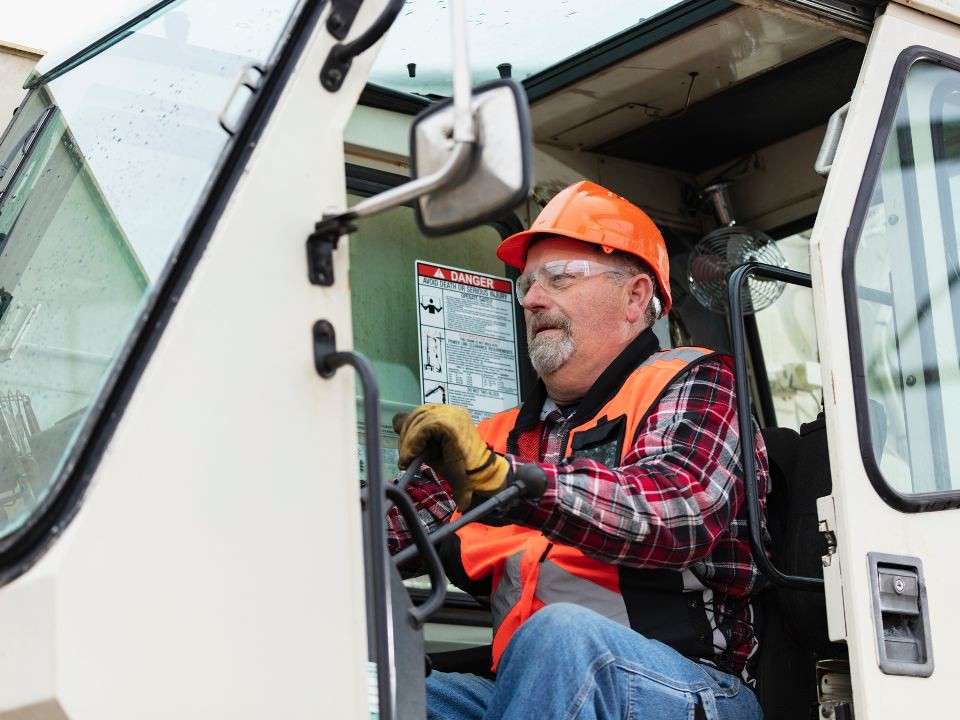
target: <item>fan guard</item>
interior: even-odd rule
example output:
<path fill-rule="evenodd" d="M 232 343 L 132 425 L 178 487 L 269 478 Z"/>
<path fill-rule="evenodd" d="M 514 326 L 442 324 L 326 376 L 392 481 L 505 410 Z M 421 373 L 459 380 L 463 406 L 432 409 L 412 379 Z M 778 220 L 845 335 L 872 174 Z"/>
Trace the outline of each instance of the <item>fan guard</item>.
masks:
<path fill-rule="evenodd" d="M 728 308 L 728 279 L 731 272 L 739 266 L 749 262 L 759 262 L 783 268 L 787 265 L 785 256 L 773 240 L 763 232 L 742 226 L 732 225 L 713 230 L 700 240 L 690 253 L 687 274 L 691 292 L 703 306 L 716 313 L 725 313 Z M 785 285 L 782 281 L 751 276 L 744 285 L 741 296 L 745 314 L 752 314 L 769 306 L 781 296 Z"/>

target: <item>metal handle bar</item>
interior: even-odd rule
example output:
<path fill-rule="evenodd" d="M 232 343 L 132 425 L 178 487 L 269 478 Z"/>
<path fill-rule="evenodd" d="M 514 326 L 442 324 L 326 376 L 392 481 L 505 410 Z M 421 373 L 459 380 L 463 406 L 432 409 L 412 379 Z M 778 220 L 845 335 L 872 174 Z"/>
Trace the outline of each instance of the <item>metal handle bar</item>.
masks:
<path fill-rule="evenodd" d="M 753 427 L 752 422 L 753 415 L 747 375 L 746 363 L 737 361 L 734 368 L 737 408 L 751 549 L 756 563 L 762 572 L 774 585 L 799 590 L 823 592 L 825 582 L 821 578 L 787 575 L 774 566 L 766 554 L 760 534 L 760 511 Z M 731 273 L 728 283 L 728 289 L 734 357 L 738 360 L 745 357 L 745 334 L 743 322 L 742 288 L 749 275 L 756 275 L 807 287 L 812 287 L 811 275 L 760 263 L 748 263 L 738 267 Z"/>
<path fill-rule="evenodd" d="M 540 497 L 546 489 L 547 483 L 545 472 L 538 465 L 528 464 L 519 467 L 512 482 L 504 489 L 492 496 L 481 504 L 471 509 L 456 520 L 447 524 L 428 536 L 431 543 L 435 545 L 464 526 L 490 514 L 496 510 L 508 507 L 521 498 L 530 499 Z M 406 562 L 418 555 L 419 551 L 417 546 L 413 545 L 394 555 L 392 560 L 398 565 Z"/>
<path fill-rule="evenodd" d="M 322 85 L 330 92 L 338 91 L 344 80 L 352 64 L 352 60 L 373 46 L 391 26 L 404 5 L 404 0 L 391 0 L 371 26 L 354 40 L 345 44 L 338 43 L 330 51 L 322 69 L 320 77 Z"/>
<path fill-rule="evenodd" d="M 836 110 L 830 117 L 823 140 L 814 166 L 815 172 L 824 177 L 828 176 L 831 170 L 851 103 L 849 102 Z"/>

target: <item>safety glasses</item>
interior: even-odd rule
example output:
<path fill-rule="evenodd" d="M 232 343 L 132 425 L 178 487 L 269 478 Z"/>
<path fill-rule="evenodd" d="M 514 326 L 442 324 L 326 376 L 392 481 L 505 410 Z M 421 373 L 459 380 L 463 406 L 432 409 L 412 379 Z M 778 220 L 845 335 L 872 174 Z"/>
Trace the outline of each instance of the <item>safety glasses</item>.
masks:
<path fill-rule="evenodd" d="M 608 273 L 622 275 L 629 274 L 618 268 L 590 260 L 555 260 L 546 263 L 533 272 L 525 273 L 518 278 L 515 285 L 517 299 L 522 307 L 525 297 L 535 283 L 539 283 L 542 289 L 549 294 L 559 293 L 586 278 Z"/>

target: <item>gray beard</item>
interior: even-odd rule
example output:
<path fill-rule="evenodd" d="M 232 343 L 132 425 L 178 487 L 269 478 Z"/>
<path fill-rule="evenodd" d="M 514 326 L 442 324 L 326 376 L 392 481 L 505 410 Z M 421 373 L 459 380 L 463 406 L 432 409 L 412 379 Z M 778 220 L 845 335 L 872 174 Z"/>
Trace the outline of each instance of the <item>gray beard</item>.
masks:
<path fill-rule="evenodd" d="M 536 313 L 529 318 L 527 335 L 528 345 L 528 352 L 532 366 L 539 375 L 550 374 L 561 368 L 570 358 L 574 349 L 570 320 L 562 316 L 552 316 L 547 313 Z M 533 328 L 546 321 L 564 331 L 558 338 L 554 334 L 534 336 Z"/>

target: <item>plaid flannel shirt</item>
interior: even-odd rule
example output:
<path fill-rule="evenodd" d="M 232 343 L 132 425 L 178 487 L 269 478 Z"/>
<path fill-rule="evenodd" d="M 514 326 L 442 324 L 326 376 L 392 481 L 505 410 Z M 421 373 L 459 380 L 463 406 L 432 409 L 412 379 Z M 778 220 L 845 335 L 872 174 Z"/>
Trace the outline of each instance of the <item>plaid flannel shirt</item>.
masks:
<path fill-rule="evenodd" d="M 571 545 L 597 560 L 641 568 L 667 568 L 691 572 L 706 588 L 704 601 L 710 611 L 719 666 L 740 673 L 756 647 L 749 596 L 759 589 L 763 580 L 751 556 L 740 455 L 733 372 L 720 360 L 706 360 L 671 385 L 648 416 L 619 468 L 608 468 L 592 460 L 575 458 L 565 462 L 561 456 L 569 430 L 577 424 L 576 416 L 565 418 L 559 409 L 552 409 L 530 433 L 539 433 L 540 457 L 505 456 L 513 468 L 536 459 L 547 474 L 547 491 L 537 500 L 520 502 L 507 516 L 511 522 L 542 531 L 551 541 Z M 455 508 L 448 485 L 427 467 L 407 488 L 423 521 L 431 531 L 445 523 Z M 769 475 L 763 439 L 756 428 L 758 480 L 764 519 Z M 407 527 L 397 513 L 390 514 L 388 533 L 392 553 L 410 543 Z"/>

